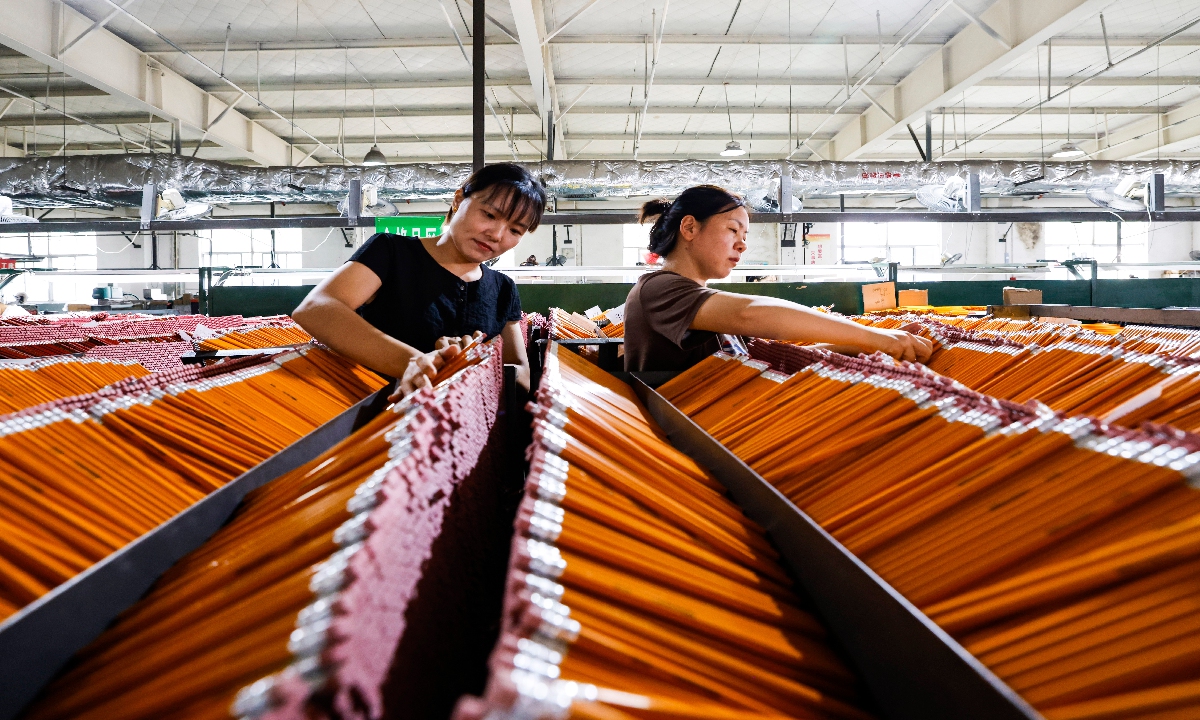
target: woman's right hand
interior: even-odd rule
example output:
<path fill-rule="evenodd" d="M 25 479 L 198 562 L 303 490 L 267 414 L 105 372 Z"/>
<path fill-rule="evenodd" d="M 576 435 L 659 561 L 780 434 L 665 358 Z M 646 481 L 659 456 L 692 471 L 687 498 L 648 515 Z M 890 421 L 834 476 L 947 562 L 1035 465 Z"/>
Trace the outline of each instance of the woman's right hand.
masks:
<path fill-rule="evenodd" d="M 877 330 L 884 335 L 885 339 L 880 350 L 898 360 L 905 361 L 927 362 L 932 355 L 933 347 L 930 340 L 913 334 L 902 329 L 881 329 Z"/>

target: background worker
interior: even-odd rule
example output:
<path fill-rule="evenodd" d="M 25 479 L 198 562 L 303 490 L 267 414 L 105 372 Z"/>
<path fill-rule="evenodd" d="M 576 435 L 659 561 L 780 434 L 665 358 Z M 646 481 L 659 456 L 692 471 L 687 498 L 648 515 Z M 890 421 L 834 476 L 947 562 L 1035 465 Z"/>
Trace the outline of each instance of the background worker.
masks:
<path fill-rule="evenodd" d="M 881 351 L 897 359 L 923 361 L 931 357 L 931 342 L 902 330 L 885 330 L 867 327 L 844 318 L 781 299 L 720 291 L 706 286 L 708 281 L 727 277 L 745 252 L 749 218 L 743 198 L 717 186 L 703 185 L 689 188 L 673 201 L 655 200 L 643 204 L 640 222 L 655 220 L 650 232 L 649 250 L 665 258 L 660 270 L 643 275 L 629 294 L 625 306 L 624 354 L 626 371 L 683 370 L 721 349 L 719 334 L 739 335 L 816 343 L 836 351 L 855 354 Z"/>

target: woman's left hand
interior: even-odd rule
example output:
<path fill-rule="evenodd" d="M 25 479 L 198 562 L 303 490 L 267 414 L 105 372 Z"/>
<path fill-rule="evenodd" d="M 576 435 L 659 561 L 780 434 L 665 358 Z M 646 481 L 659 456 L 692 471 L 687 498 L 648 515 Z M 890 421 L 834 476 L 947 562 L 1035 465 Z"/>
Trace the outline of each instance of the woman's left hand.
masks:
<path fill-rule="evenodd" d="M 458 344 L 448 344 L 429 353 L 418 355 L 410 360 L 399 383 L 396 392 L 387 398 L 391 402 L 395 402 L 410 394 L 420 388 L 432 386 L 432 380 L 441 368 L 452 358 L 462 352 Z"/>
<path fill-rule="evenodd" d="M 475 331 L 474 335 L 465 335 L 460 337 L 444 336 L 436 342 L 435 347 L 439 350 L 454 346 L 458 347 L 461 350 L 466 348 L 473 341 L 477 343 L 484 338 L 484 334 L 480 331 Z"/>

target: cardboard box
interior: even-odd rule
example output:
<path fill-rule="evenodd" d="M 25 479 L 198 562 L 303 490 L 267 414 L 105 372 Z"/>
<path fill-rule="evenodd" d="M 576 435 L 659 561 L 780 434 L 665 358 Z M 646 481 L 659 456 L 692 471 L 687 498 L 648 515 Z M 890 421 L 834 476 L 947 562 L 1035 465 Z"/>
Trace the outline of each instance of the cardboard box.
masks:
<path fill-rule="evenodd" d="M 862 285 L 864 312 L 898 307 L 897 306 L 895 283 L 891 282 Z"/>
<path fill-rule="evenodd" d="M 928 298 L 928 290 L 924 289 L 907 289 L 898 291 L 898 307 L 925 306 L 929 305 Z"/>
<path fill-rule="evenodd" d="M 1002 291 L 1003 305 L 1022 305 L 1043 304 L 1043 295 L 1041 290 L 1035 290 L 1022 288 L 1008 287 L 1004 287 Z"/>

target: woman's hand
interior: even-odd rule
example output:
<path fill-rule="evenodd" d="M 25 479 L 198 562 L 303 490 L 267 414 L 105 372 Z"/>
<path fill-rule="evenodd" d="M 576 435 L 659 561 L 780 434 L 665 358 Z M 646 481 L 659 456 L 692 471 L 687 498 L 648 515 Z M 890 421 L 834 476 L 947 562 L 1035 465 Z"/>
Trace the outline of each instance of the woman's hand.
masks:
<path fill-rule="evenodd" d="M 927 362 L 932 355 L 933 347 L 930 340 L 913 334 L 903 329 L 878 331 L 887 336 L 880 350 L 898 360 L 906 361 Z"/>
<path fill-rule="evenodd" d="M 433 379 L 449 360 L 463 352 L 465 347 L 473 341 L 477 343 L 484 338 L 484 334 L 477 330 L 473 335 L 457 337 L 445 336 L 436 341 L 434 351 L 416 356 L 410 361 L 401 377 L 396 393 L 389 397 L 389 401 L 394 402 L 422 387 L 430 387 Z"/>
<path fill-rule="evenodd" d="M 447 344 L 429 353 L 418 355 L 409 362 L 401 378 L 395 393 L 388 398 L 390 402 L 395 402 L 421 388 L 432 386 L 432 380 L 438 372 L 449 360 L 462 352 L 458 344 Z"/>
<path fill-rule="evenodd" d="M 457 337 L 445 336 L 439 339 L 435 345 L 438 351 L 452 346 L 455 346 L 462 350 L 473 341 L 476 343 L 481 342 L 485 335 L 480 331 L 475 331 L 474 335 Z"/>

